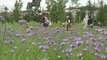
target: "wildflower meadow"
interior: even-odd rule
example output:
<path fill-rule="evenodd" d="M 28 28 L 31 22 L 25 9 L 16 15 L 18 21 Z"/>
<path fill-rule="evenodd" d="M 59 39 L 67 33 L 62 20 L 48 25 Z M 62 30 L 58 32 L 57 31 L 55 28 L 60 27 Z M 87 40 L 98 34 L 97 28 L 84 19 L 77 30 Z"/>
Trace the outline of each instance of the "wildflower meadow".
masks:
<path fill-rule="evenodd" d="M 107 29 L 105 28 L 97 27 L 92 28 L 94 29 L 83 29 L 81 26 L 81 29 L 79 24 L 72 25 L 72 26 L 69 31 L 66 31 L 66 28 L 60 26 L 56 27 L 51 26 L 49 27 L 44 27 L 40 25 L 33 22 L 29 22 L 31 23 L 23 24 L 22 25 L 18 23 L 13 24 L 7 23 L 4 24 L 0 23 L 0 60 L 106 60 L 107 58 L 107 46 L 106 48 L 107 42 Z"/>

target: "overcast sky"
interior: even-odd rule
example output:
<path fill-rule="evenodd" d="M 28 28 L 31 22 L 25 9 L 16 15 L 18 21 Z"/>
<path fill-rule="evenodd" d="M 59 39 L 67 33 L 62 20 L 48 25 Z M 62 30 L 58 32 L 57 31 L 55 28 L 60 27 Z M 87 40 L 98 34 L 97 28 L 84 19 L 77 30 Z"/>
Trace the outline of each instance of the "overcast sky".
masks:
<path fill-rule="evenodd" d="M 14 6 L 14 4 L 16 0 L 0 0 L 0 6 L 3 6 L 4 5 L 8 7 L 10 11 L 11 10 L 12 10 Z M 33 1 L 31 0 L 22 0 L 23 4 L 23 6 L 22 10 L 26 10 L 27 3 Z M 86 5 L 86 4 L 88 0 L 80 0 L 79 3 L 80 1 L 81 5 Z M 47 6 L 44 4 L 44 2 L 45 0 L 42 0 L 41 5 L 43 7 Z M 97 2 L 99 0 L 91 0 L 92 2 L 96 1 Z M 107 4 L 107 0 L 103 0 L 105 4 L 106 2 Z"/>

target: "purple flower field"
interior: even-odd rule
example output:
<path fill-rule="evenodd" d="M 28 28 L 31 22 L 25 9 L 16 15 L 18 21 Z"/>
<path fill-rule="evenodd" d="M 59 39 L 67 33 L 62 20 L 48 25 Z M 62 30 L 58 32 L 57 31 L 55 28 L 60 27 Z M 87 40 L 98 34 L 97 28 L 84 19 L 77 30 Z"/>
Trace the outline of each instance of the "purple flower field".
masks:
<path fill-rule="evenodd" d="M 10 24 L 6 23 L 8 24 L 2 24 L 0 25 L 1 29 L 0 30 L 0 60 L 107 60 L 107 29 L 98 27 L 94 27 L 93 29 L 86 29 L 78 28 L 78 26 L 72 26 L 69 31 L 66 31 L 66 28 L 62 27 L 49 27 L 45 28 L 41 26 L 29 24 L 22 25 L 18 24 Z"/>

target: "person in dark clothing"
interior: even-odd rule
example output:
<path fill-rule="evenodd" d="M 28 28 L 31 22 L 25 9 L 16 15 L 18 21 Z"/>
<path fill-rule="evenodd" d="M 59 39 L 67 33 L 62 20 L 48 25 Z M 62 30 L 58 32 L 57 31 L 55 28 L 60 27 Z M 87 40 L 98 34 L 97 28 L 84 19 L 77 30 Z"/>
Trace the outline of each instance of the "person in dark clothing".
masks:
<path fill-rule="evenodd" d="M 73 17 L 68 16 L 66 17 L 67 21 L 67 32 L 71 26 L 72 18 Z"/>
<path fill-rule="evenodd" d="M 89 15 L 88 26 L 91 28 L 93 28 L 93 18 L 90 16 Z"/>

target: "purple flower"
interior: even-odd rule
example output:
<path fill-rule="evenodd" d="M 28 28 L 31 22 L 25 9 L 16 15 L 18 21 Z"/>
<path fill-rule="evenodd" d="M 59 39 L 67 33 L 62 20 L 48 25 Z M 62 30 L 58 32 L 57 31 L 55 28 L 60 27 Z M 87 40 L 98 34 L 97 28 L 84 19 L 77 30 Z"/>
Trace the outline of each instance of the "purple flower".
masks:
<path fill-rule="evenodd" d="M 100 57 L 100 54 L 96 53 L 95 54 L 96 57 Z"/>
<path fill-rule="evenodd" d="M 17 21 L 19 22 L 18 23 L 22 24 L 27 23 L 27 20 L 21 19 Z"/>
<path fill-rule="evenodd" d="M 72 48 L 69 48 L 65 49 L 65 52 L 71 52 L 72 50 Z"/>
<path fill-rule="evenodd" d="M 88 50 L 88 47 L 87 47 L 82 50 L 86 51 Z"/>
<path fill-rule="evenodd" d="M 70 36 L 71 39 L 75 39 L 77 37 L 75 36 Z"/>
<path fill-rule="evenodd" d="M 48 50 L 49 48 L 49 46 L 45 45 L 40 45 L 39 48 L 41 49 Z"/>
<path fill-rule="evenodd" d="M 29 33 L 33 32 L 29 29 L 26 29 L 27 34 L 28 33 Z"/>
<path fill-rule="evenodd" d="M 74 41 L 80 41 L 82 39 L 80 38 L 74 38 L 73 42 Z"/>
<path fill-rule="evenodd" d="M 95 53 L 95 56 L 103 59 L 107 59 L 107 55 L 106 55 Z"/>
<path fill-rule="evenodd" d="M 85 32 L 85 36 L 88 38 L 92 37 L 93 35 L 93 34 L 89 32 Z"/>
<path fill-rule="evenodd" d="M 5 41 L 4 39 L 4 43 L 6 44 L 10 44 L 14 41 L 10 39 L 6 39 Z"/>
<path fill-rule="evenodd" d="M 101 55 L 102 60 L 103 59 L 107 59 L 107 55 Z"/>
<path fill-rule="evenodd" d="M 93 43 L 94 48 L 95 47 L 99 45 L 97 43 Z"/>
<path fill-rule="evenodd" d="M 96 52 L 97 51 L 101 51 L 102 50 L 98 47 L 95 47 Z"/>
<path fill-rule="evenodd" d="M 107 31 L 104 31 L 103 34 L 106 35 L 107 35 Z"/>
<path fill-rule="evenodd" d="M 96 42 L 97 38 L 96 36 L 92 36 L 91 38 L 94 42 L 95 40 Z"/>
<path fill-rule="evenodd" d="M 107 48 L 105 48 L 105 52 L 107 52 Z"/>
<path fill-rule="evenodd" d="M 80 46 L 78 45 L 83 44 L 83 41 L 76 41 L 76 43 L 75 41 L 76 45 Z"/>
<path fill-rule="evenodd" d="M 44 37 L 44 40 L 51 40 L 51 37 L 47 36 L 49 37 Z"/>
<path fill-rule="evenodd" d="M 3 16 L 0 16 L 0 21 L 1 21 L 5 20 Z"/>
<path fill-rule="evenodd" d="M 69 45 L 71 46 L 69 47 L 75 48 L 77 46 L 73 43 Z"/>

